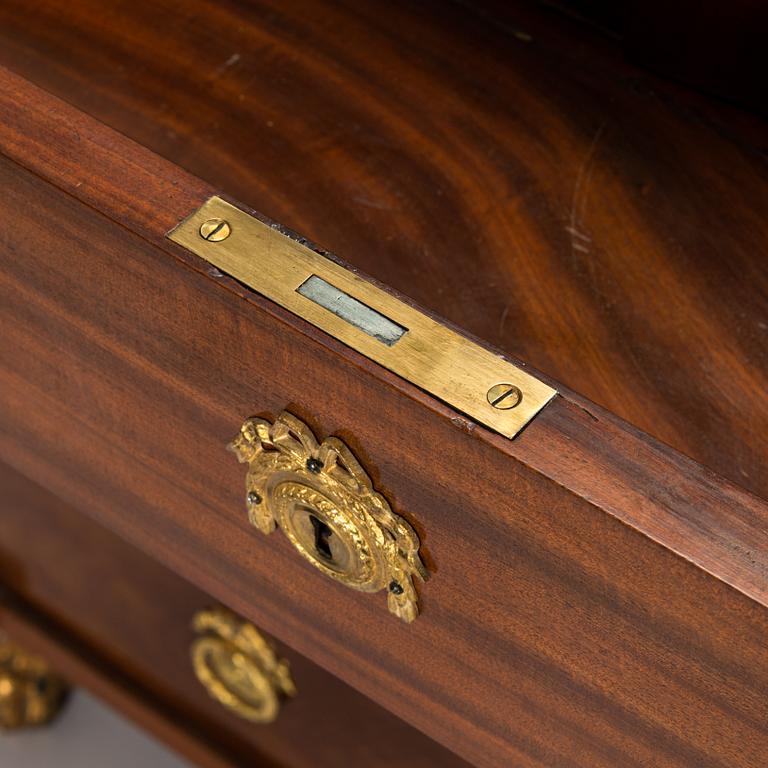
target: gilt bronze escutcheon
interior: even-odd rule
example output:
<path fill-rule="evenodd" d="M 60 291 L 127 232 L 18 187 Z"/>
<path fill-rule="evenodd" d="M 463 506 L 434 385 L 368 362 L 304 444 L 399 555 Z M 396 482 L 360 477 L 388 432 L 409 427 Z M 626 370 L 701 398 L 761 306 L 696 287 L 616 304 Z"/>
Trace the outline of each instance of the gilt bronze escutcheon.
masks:
<path fill-rule="evenodd" d="M 306 424 L 288 412 L 283 412 L 273 423 L 257 418 L 248 419 L 229 448 L 249 467 L 246 480 L 246 501 L 250 522 L 266 535 L 279 527 L 300 554 L 323 573 L 353 589 L 365 592 L 387 590 L 389 610 L 408 623 L 418 616 L 418 598 L 413 582 L 415 577 L 426 580 L 427 572 L 419 556 L 419 539 L 412 527 L 401 517 L 393 512 L 385 498 L 374 490 L 370 479 L 350 450 L 340 439 L 331 436 L 320 444 Z"/>

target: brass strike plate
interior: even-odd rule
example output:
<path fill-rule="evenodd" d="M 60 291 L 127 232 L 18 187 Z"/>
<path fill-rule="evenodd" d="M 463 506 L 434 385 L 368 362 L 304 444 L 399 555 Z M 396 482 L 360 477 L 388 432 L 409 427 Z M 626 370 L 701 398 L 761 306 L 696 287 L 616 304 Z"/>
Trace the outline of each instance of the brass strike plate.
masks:
<path fill-rule="evenodd" d="M 236 279 L 374 361 L 485 426 L 511 439 L 554 397 L 557 391 L 525 372 L 341 266 L 214 195 L 166 236 Z"/>

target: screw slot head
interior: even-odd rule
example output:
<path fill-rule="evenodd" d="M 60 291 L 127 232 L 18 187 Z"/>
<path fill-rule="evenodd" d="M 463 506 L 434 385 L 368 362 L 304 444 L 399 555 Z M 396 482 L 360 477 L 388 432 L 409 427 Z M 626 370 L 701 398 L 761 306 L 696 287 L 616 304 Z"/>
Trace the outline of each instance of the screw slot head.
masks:
<path fill-rule="evenodd" d="M 487 393 L 487 399 L 490 405 L 495 408 L 501 410 L 506 410 L 514 408 L 519 405 L 523 398 L 522 392 L 517 386 L 506 383 L 499 383 L 490 388 Z"/>
<path fill-rule="evenodd" d="M 206 221 L 200 226 L 199 233 L 204 240 L 211 242 L 220 242 L 227 238 L 231 233 L 231 226 L 226 220 L 219 218 L 213 218 Z"/>

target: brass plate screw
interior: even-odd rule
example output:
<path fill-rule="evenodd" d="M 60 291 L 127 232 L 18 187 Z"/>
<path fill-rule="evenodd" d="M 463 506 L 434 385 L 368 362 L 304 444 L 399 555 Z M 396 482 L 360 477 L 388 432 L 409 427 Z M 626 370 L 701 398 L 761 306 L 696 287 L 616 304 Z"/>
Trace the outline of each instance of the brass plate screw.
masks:
<path fill-rule="evenodd" d="M 490 405 L 496 409 L 505 410 L 514 408 L 519 405 L 523 398 L 521 390 L 516 386 L 506 383 L 499 383 L 490 388 L 487 393 L 487 399 Z"/>
<path fill-rule="evenodd" d="M 227 238 L 231 233 L 231 226 L 226 220 L 219 218 L 213 218 L 204 222 L 200 227 L 199 233 L 202 238 L 210 242 L 220 242 Z"/>

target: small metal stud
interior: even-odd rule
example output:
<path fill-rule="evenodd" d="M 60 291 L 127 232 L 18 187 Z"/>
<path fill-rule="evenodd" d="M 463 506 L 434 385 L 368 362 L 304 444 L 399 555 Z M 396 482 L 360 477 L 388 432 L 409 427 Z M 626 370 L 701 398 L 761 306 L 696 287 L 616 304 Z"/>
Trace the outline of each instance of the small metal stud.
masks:
<path fill-rule="evenodd" d="M 231 226 L 226 220 L 219 218 L 213 218 L 206 221 L 200 226 L 199 233 L 204 240 L 211 242 L 220 242 L 227 238 L 231 233 Z"/>
<path fill-rule="evenodd" d="M 309 458 L 306 462 L 306 466 L 307 470 L 314 474 L 319 474 L 323 467 L 323 463 L 319 459 L 315 458 Z"/>
<path fill-rule="evenodd" d="M 250 491 L 247 495 L 247 501 L 249 505 L 257 505 L 261 503 L 262 499 L 258 493 L 254 491 Z"/>
<path fill-rule="evenodd" d="M 389 585 L 389 589 L 393 594 L 398 595 L 403 594 L 404 590 L 402 586 L 399 582 L 393 580 Z"/>

